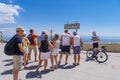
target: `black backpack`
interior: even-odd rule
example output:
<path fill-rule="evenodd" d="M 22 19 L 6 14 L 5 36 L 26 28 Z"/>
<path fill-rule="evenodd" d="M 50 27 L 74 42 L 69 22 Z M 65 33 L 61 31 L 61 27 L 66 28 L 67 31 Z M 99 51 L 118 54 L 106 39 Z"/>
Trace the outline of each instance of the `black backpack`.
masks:
<path fill-rule="evenodd" d="M 16 40 L 16 36 L 18 35 L 16 35 L 12 37 L 6 44 L 4 48 L 4 53 L 7 55 L 11 56 L 15 54 L 17 52 L 15 51 L 16 43 L 15 45 Z"/>
<path fill-rule="evenodd" d="M 32 35 L 30 33 L 27 37 L 31 44 L 33 42 Z"/>

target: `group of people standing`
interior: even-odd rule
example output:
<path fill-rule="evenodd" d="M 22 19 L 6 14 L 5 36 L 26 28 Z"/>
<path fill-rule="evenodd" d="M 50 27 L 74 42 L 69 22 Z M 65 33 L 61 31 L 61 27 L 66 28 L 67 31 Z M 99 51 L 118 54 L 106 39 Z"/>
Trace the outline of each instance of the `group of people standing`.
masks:
<path fill-rule="evenodd" d="M 24 66 L 25 70 L 26 68 L 26 66 L 29 60 L 31 60 L 31 53 L 33 49 L 34 52 L 35 62 L 38 61 L 38 66 L 36 70 L 37 71 L 39 71 L 40 66 L 41 67 L 43 60 L 44 62 L 44 72 L 46 72 L 46 70 L 48 63 L 48 59 L 50 58 L 51 60 L 52 70 L 59 68 L 58 67 L 61 63 L 62 57 L 65 52 L 66 57 L 65 60 L 65 65 L 69 64 L 68 63 L 68 59 L 71 47 L 73 48 L 74 60 L 73 65 L 76 66 L 80 64 L 80 53 L 81 49 L 82 41 L 81 37 L 76 33 L 78 32 L 73 32 L 73 36 L 71 36 L 69 32 L 67 31 L 69 30 L 65 30 L 63 34 L 60 36 L 57 34 L 56 33 L 51 41 L 48 40 L 49 37 L 45 30 L 43 30 L 41 35 L 39 36 L 35 34 L 34 35 L 34 30 L 32 29 L 30 29 L 30 33 L 27 37 L 26 34 L 27 33 L 25 33 L 23 28 L 21 27 L 17 27 L 19 28 L 16 28 L 16 41 L 17 47 L 16 45 L 17 49 L 16 47 L 17 51 L 16 54 L 18 54 L 19 55 L 14 55 L 13 58 L 13 63 L 14 61 L 13 68 L 13 80 L 18 80 L 18 72 L 21 67 L 21 59 L 23 54 Z M 38 58 L 37 49 L 39 50 L 39 61 L 36 59 Z M 60 56 L 58 61 L 58 56 L 60 50 Z M 60 49 L 59 50 L 61 44 L 62 44 L 61 48 L 61 52 Z"/>

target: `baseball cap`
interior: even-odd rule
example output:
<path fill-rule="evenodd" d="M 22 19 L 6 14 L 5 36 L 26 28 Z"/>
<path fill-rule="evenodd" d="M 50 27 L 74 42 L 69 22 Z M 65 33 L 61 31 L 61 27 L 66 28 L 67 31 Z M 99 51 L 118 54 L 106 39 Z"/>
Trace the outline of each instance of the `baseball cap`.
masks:
<path fill-rule="evenodd" d="M 24 31 L 24 28 L 20 27 L 17 27 L 16 30 L 16 32 L 20 31 Z"/>
<path fill-rule="evenodd" d="M 46 30 L 42 30 L 42 32 L 46 32 Z"/>
<path fill-rule="evenodd" d="M 46 32 L 46 30 L 42 30 L 42 33 L 45 34 Z"/>

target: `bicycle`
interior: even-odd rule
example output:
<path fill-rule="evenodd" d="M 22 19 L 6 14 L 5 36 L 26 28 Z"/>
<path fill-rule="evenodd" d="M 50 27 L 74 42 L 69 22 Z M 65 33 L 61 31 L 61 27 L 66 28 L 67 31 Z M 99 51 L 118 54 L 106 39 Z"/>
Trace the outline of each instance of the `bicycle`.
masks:
<path fill-rule="evenodd" d="M 91 48 L 87 51 L 86 55 L 88 60 L 89 59 L 94 59 L 99 63 L 103 63 L 107 61 L 108 60 L 108 56 L 106 52 L 107 50 L 106 46 L 103 46 L 99 49 L 95 49 Z"/>

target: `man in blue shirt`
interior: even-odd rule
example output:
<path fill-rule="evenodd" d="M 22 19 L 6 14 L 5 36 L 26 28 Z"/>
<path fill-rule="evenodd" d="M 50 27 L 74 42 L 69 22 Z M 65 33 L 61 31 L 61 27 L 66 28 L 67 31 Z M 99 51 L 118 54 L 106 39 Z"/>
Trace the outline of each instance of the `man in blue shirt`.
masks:
<path fill-rule="evenodd" d="M 24 31 L 24 29 L 20 27 L 16 28 L 15 44 L 16 44 L 15 47 L 15 52 L 16 52 L 14 56 L 13 54 L 13 80 L 18 80 L 18 72 L 21 68 L 22 64 L 21 60 L 22 56 L 25 52 L 22 46 L 22 38 Z"/>

